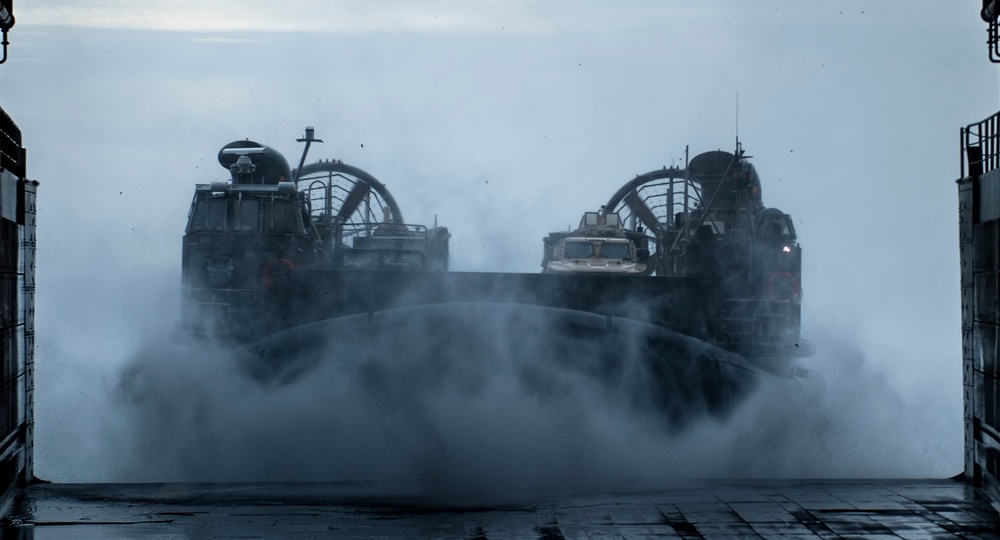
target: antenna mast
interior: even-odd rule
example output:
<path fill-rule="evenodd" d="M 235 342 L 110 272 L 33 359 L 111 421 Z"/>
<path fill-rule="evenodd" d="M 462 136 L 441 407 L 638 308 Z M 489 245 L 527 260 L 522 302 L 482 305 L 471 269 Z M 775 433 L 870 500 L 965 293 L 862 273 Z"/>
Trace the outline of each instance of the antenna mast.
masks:
<path fill-rule="evenodd" d="M 295 139 L 299 142 L 306 142 L 298 167 L 295 171 L 293 182 L 297 182 L 302 170 L 307 155 L 311 145 L 314 142 L 322 143 L 323 141 L 314 137 L 314 128 L 308 125 L 305 129 L 305 134 L 304 138 Z"/>
<path fill-rule="evenodd" d="M 736 143 L 737 149 L 739 146 L 739 90 L 736 93 Z"/>

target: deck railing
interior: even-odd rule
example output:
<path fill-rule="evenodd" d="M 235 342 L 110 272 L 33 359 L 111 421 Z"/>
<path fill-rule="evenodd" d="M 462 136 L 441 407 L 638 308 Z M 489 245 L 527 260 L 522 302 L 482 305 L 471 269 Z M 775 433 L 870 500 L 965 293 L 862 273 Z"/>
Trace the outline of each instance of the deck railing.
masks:
<path fill-rule="evenodd" d="M 979 122 L 971 124 L 960 130 L 960 141 L 961 149 L 960 162 L 961 178 L 968 176 L 977 177 L 1000 167 L 1000 112 L 999 112 Z"/>

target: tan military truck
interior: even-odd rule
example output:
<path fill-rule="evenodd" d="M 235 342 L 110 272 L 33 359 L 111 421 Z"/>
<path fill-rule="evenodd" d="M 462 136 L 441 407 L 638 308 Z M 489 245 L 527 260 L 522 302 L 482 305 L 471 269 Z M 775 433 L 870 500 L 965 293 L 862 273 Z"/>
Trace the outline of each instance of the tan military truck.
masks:
<path fill-rule="evenodd" d="M 632 231 L 624 228 L 617 213 L 607 212 L 604 207 L 598 212 L 584 212 L 577 230 L 551 233 L 544 238 L 543 273 L 569 273 L 647 275 L 653 271 L 650 262 L 647 237 L 640 231 Z"/>

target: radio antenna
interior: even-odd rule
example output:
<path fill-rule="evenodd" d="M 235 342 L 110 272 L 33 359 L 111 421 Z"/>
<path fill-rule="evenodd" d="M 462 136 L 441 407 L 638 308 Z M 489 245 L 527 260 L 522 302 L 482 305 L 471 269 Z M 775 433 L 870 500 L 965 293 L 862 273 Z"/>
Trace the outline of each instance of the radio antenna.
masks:
<path fill-rule="evenodd" d="M 737 89 L 736 96 L 736 143 L 738 149 L 739 143 L 739 137 L 738 139 L 739 133 L 739 92 Z"/>

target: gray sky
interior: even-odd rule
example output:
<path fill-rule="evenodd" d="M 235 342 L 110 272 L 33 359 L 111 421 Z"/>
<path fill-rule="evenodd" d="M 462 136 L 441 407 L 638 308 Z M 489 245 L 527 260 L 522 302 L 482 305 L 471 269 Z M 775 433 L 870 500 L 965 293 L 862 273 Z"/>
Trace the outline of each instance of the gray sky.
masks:
<path fill-rule="evenodd" d="M 581 212 L 596 208 L 633 175 L 683 162 L 685 144 L 695 153 L 734 146 L 739 94 L 739 136 L 762 177 L 764 202 L 794 215 L 804 253 L 804 331 L 818 341 L 830 335 L 858 345 L 870 364 L 915 404 L 931 394 L 948 416 L 934 426 L 950 460 L 961 460 L 961 390 L 956 193 L 959 128 L 997 110 L 997 69 L 988 62 L 978 1 L 791 1 L 471 2 L 257 1 L 144 2 L 80 1 L 17 2 L 8 63 L 0 67 L 0 102 L 24 131 L 31 177 L 41 181 L 38 292 L 40 437 L 49 411 L 71 404 L 58 400 L 76 371 L 103 385 L 145 332 L 172 326 L 178 313 L 180 241 L 194 184 L 227 177 L 214 156 L 223 143 L 247 137 L 275 147 L 297 162 L 302 128 L 311 124 L 325 143 L 314 147 L 311 158 L 337 158 L 366 170 L 387 184 L 410 221 L 429 223 L 436 217 L 452 230 L 453 269 L 537 272 L 543 234 L 576 223 Z M 821 353 L 812 362 L 837 362 L 836 356 Z"/>

